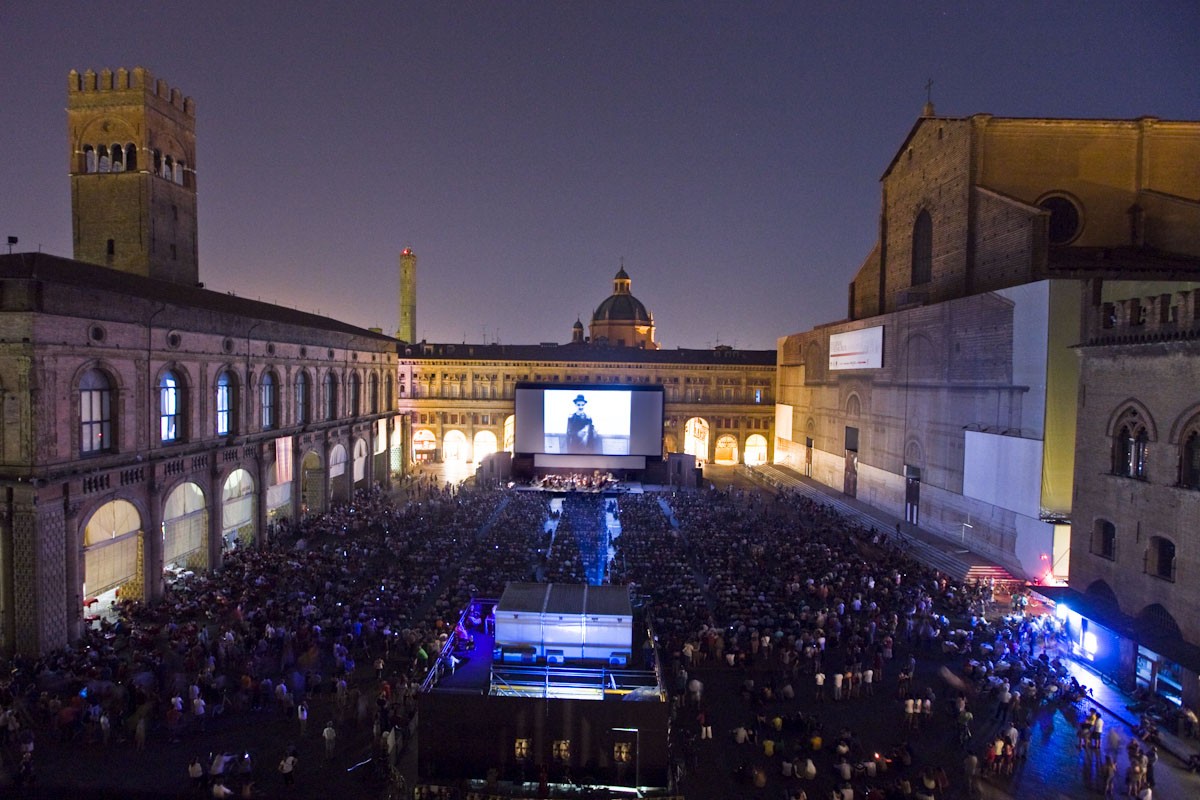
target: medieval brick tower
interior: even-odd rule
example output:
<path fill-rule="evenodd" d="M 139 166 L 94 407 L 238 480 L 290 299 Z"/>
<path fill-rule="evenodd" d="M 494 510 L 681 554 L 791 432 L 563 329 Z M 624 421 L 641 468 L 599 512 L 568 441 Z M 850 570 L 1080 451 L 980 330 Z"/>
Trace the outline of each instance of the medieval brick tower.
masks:
<path fill-rule="evenodd" d="M 194 102 L 140 66 L 131 70 L 70 72 L 68 90 L 68 132 L 74 250 L 74 258 L 127 272 L 188 285 L 198 284 L 197 212 Z"/>
<path fill-rule="evenodd" d="M 400 255 L 400 272 L 399 327 L 395 337 L 407 343 L 414 343 L 416 339 L 416 256 L 410 248 L 405 248 Z"/>

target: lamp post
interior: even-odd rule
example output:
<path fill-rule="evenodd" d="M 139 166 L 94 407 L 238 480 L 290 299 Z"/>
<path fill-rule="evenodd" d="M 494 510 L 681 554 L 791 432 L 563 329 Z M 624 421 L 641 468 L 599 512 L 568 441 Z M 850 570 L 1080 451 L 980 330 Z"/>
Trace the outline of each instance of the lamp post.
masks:
<path fill-rule="evenodd" d="M 635 796 L 640 797 L 640 730 L 635 727 L 615 727 L 611 730 L 618 732 L 633 732 L 635 736 Z"/>

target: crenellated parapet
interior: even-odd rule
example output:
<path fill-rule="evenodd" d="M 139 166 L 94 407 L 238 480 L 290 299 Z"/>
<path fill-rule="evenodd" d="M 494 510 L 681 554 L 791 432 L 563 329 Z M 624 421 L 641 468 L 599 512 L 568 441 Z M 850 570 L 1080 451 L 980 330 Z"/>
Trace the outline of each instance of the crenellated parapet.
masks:
<path fill-rule="evenodd" d="M 1200 288 L 1106 302 L 1095 308 L 1089 318 L 1086 344 L 1136 344 L 1185 339 L 1200 338 Z"/>
<path fill-rule="evenodd" d="M 151 72 L 143 67 L 136 67 L 131 70 L 122 67 L 116 70 L 104 69 L 98 73 L 89 69 L 81 73 L 75 70 L 70 70 L 68 78 L 68 94 L 135 91 L 154 97 L 179 110 L 189 117 L 195 117 L 195 103 L 191 97 L 184 96 L 180 89 L 170 86 L 164 79 L 155 79 Z"/>

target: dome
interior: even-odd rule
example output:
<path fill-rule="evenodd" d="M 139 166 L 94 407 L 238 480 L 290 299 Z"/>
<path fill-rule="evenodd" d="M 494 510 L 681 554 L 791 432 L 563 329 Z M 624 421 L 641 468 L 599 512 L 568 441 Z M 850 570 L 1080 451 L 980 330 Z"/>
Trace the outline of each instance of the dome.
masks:
<path fill-rule="evenodd" d="M 621 321 L 651 323 L 650 315 L 643 303 L 630 294 L 614 294 L 603 301 L 597 308 L 593 316 L 593 322 L 610 321 Z"/>
<path fill-rule="evenodd" d="M 652 323 L 652 318 L 644 305 L 631 294 L 631 279 L 622 265 L 614 278 L 613 293 L 598 306 L 592 318 L 592 322 L 621 322 Z"/>

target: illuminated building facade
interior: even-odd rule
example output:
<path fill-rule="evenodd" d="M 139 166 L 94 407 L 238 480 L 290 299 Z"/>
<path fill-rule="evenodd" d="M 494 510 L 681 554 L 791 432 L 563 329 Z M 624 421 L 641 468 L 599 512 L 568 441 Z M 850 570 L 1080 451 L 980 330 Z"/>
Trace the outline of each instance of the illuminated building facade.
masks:
<path fill-rule="evenodd" d="M 1073 346 L 1080 341 L 1085 311 L 1121 297 L 1187 290 L 1200 281 L 1200 188 L 1193 169 L 1200 159 L 1200 123 L 1139 120 L 1006 119 L 983 115 L 961 118 L 938 117 L 928 106 L 883 174 L 879 241 L 851 282 L 847 320 L 780 339 L 776 461 L 988 556 L 1016 575 L 1038 579 L 1067 577 L 1080 372 Z"/>
<path fill-rule="evenodd" d="M 592 337 L 583 338 L 581 321 L 574 324 L 572 341 L 566 344 L 509 345 L 402 343 L 399 355 L 398 410 L 410 416 L 413 461 L 479 462 L 492 452 L 513 450 L 514 389 L 519 382 L 645 386 L 662 385 L 665 393 L 663 453 L 685 452 L 704 463 L 768 463 L 772 457 L 774 414 L 775 351 L 728 348 L 663 350 L 655 343 L 652 316 L 630 292 L 630 278 L 622 267 L 614 281 L 614 293 L 599 305 L 590 326 Z"/>
<path fill-rule="evenodd" d="M 390 337 L 311 314 L 202 289 L 195 281 L 195 166 L 192 103 L 144 70 L 71 74 L 68 117 L 76 260 L 31 253 L 0 256 L 0 382 L 4 412 L 0 423 L 0 652 L 36 655 L 67 644 L 113 596 L 152 601 L 163 595 L 164 571 L 218 567 L 227 549 L 265 540 L 270 520 L 315 511 L 376 483 L 386 487 L 403 464 L 400 419 L 395 414 L 396 341 Z"/>
<path fill-rule="evenodd" d="M 1071 591 L 1054 594 L 1078 653 L 1131 689 L 1136 684 L 1194 708 L 1200 703 L 1200 598 L 1200 388 L 1200 289 L 1128 297 L 1089 309 L 1086 337 L 1078 347 L 1084 391 L 1080 392 L 1071 560 Z"/>

